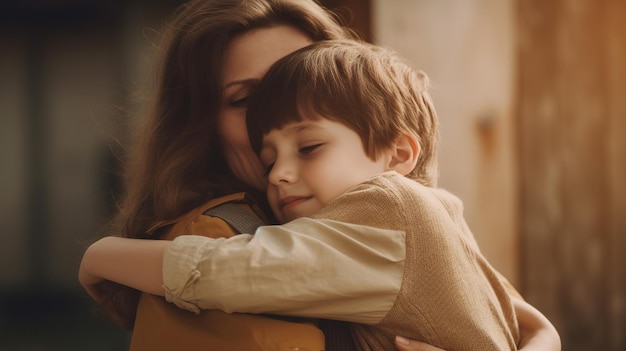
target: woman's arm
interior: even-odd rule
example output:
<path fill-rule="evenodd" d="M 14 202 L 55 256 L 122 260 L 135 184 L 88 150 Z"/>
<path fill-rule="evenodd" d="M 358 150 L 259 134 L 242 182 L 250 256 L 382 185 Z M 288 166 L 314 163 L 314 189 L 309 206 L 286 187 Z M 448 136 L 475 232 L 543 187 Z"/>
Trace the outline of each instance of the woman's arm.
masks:
<path fill-rule="evenodd" d="M 162 296 L 164 294 L 162 273 L 163 253 L 170 241 L 133 239 L 113 237 L 106 237 L 91 245 L 84 254 L 79 271 L 79 280 L 83 286 L 94 299 L 98 300 L 98 292 L 95 287 L 101 280 L 109 280 L 135 288 L 139 290 Z M 528 303 L 518 298 L 513 298 L 514 305 L 519 323 L 521 337 L 520 350 L 525 351 L 541 350 L 546 351 L 561 351 L 560 337 L 554 327 L 541 313 Z M 441 349 L 420 342 L 399 337 L 396 341 L 396 346 L 399 351 L 436 351 Z"/>
<path fill-rule="evenodd" d="M 95 300 L 99 299 L 97 284 L 104 280 L 108 280 L 156 295 L 164 296 L 163 281 L 163 271 L 162 266 L 164 249 L 172 242 L 163 240 L 130 239 L 110 236 L 100 239 L 89 247 L 84 253 L 79 270 L 79 281 L 85 289 Z"/>
<path fill-rule="evenodd" d="M 560 337 L 556 329 L 544 315 L 531 305 L 522 299 L 512 298 L 513 303 L 517 317 L 520 330 L 520 339 L 519 349 L 523 351 L 561 351 L 561 346 Z"/>
<path fill-rule="evenodd" d="M 555 328 L 548 319 L 535 308 L 524 300 L 522 296 L 508 280 L 496 270 L 502 284 L 504 285 L 512 300 L 518 322 L 520 334 L 520 343 L 518 346 L 520 350 L 525 351 L 543 350 L 546 351 L 560 351 L 561 347 L 560 336 Z"/>
<path fill-rule="evenodd" d="M 561 351 L 561 346 L 560 337 L 556 329 L 547 318 L 531 305 L 522 299 L 516 298 L 512 298 L 520 330 L 520 343 L 518 346 L 520 351 Z M 436 347 L 417 341 L 398 336 L 396 338 L 395 345 L 398 351 L 445 351 Z"/>

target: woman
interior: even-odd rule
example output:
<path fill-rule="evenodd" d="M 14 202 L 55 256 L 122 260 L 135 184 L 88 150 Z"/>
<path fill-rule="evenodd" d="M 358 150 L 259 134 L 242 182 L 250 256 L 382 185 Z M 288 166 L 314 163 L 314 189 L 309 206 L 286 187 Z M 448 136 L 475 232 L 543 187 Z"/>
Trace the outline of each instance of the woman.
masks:
<path fill-rule="evenodd" d="M 184 214 L 210 200 L 245 191 L 260 204 L 265 204 L 263 170 L 249 143 L 245 126 L 245 105 L 248 94 L 272 63 L 281 57 L 314 41 L 351 37 L 326 11 L 310 0 L 252 0 L 248 1 L 216 0 L 195 0 L 181 7 L 164 38 L 154 105 L 138 137 L 138 145 L 127 170 L 126 193 L 118 214 L 112 224 L 111 234 L 127 238 L 143 238 L 156 237 L 162 233 L 150 229 L 161 223 L 173 223 Z M 104 277 L 94 277 L 84 259 L 80 274 L 81 283 L 124 325 L 132 329 L 139 296 L 137 291 L 107 282 L 98 283 L 98 289 L 91 287 Z M 520 300 L 516 300 L 521 331 L 529 343 L 528 348 L 559 350 L 558 337 L 543 316 Z M 163 273 L 156 254 L 156 263 L 144 258 L 134 263 L 143 265 L 144 277 L 158 277 Z M 399 339 L 398 350 L 419 350 L 436 349 L 419 343 Z M 159 241 L 141 242 L 147 248 Z M 126 263 L 119 260 L 114 262 L 123 268 Z M 323 328 L 326 335 L 336 328 Z M 327 344 L 328 351 L 333 348 L 332 343 Z"/>

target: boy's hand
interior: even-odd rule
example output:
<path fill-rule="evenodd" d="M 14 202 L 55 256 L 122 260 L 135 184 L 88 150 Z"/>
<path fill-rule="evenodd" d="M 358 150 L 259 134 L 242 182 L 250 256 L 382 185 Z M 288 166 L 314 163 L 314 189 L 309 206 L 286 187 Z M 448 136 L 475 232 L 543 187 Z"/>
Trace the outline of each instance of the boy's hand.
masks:
<path fill-rule="evenodd" d="M 81 285 L 92 298 L 97 301 L 99 300 L 99 289 L 97 288 L 98 284 L 105 280 L 102 277 L 92 274 L 89 269 L 89 263 L 91 258 L 92 250 L 93 245 L 86 250 L 84 254 L 79 268 L 78 279 Z"/>
<path fill-rule="evenodd" d="M 104 280 L 123 285 L 155 295 L 164 296 L 162 273 L 163 257 L 164 250 L 172 242 L 164 240 L 133 239 L 109 236 L 101 239 L 89 246 L 83 256 L 79 270 L 78 279 L 80 283 L 90 296 L 97 300 L 106 293 L 102 290 L 109 284 L 101 284 Z"/>

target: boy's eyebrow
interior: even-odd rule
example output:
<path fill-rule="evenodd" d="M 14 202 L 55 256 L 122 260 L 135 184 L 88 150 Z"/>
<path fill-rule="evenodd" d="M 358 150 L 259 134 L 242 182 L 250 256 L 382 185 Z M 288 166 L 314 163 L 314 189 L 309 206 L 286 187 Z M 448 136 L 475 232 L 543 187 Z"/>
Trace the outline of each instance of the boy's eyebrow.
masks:
<path fill-rule="evenodd" d="M 285 131 L 290 134 L 297 133 L 305 130 L 320 129 L 322 128 L 317 125 L 317 124 L 310 122 L 306 121 L 308 122 L 299 122 L 289 126 L 285 127 L 284 128 Z M 268 147 L 268 144 L 264 135 L 262 140 L 261 149 Z"/>
<path fill-rule="evenodd" d="M 285 130 L 290 133 L 294 133 L 309 129 L 317 129 L 321 128 L 319 127 L 314 123 L 308 122 L 299 122 L 301 123 L 297 123 L 294 125 L 286 127 Z"/>

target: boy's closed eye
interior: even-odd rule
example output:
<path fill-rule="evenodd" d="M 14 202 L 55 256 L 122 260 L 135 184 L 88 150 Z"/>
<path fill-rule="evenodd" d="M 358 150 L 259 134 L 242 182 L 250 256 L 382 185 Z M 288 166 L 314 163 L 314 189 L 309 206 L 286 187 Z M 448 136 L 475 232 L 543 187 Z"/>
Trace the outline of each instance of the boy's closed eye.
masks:
<path fill-rule="evenodd" d="M 313 153 L 317 150 L 324 144 L 320 143 L 317 143 L 319 144 L 315 144 L 302 147 L 299 149 L 299 153 L 305 156 L 311 155 Z"/>

